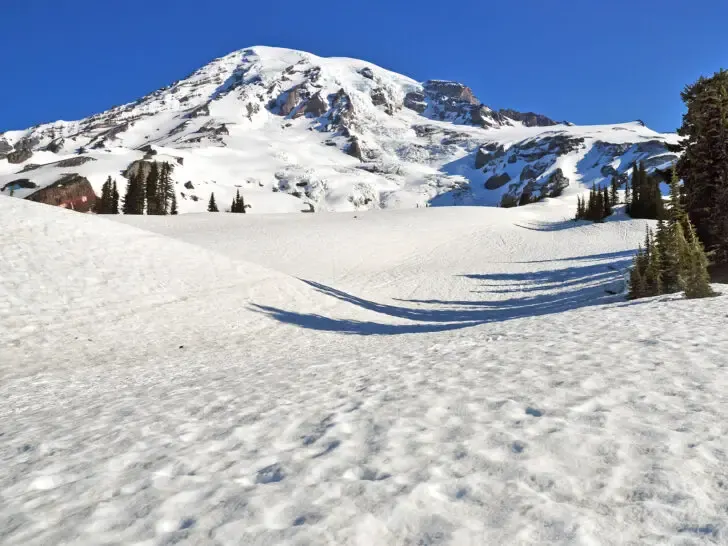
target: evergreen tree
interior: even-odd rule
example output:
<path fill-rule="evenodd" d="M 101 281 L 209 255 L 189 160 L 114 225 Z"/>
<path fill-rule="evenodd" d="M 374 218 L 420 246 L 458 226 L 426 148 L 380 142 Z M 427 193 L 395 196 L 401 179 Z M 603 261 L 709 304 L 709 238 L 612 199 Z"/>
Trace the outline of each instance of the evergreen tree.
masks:
<path fill-rule="evenodd" d="M 645 259 L 642 248 L 640 247 L 633 260 L 633 265 L 630 272 L 629 283 L 629 288 L 628 299 L 637 299 L 645 297 L 647 291 L 643 272 Z"/>
<path fill-rule="evenodd" d="M 647 255 L 647 263 L 644 277 L 648 295 L 653 296 L 662 294 L 663 287 L 661 265 L 662 260 L 659 246 L 654 242 L 652 232 L 648 231 L 648 238 L 650 245 L 650 251 Z"/>
<path fill-rule="evenodd" d="M 120 198 L 117 186 L 116 180 L 114 180 L 112 185 L 111 200 L 111 214 L 119 214 L 119 198 Z"/>
<path fill-rule="evenodd" d="M 606 218 L 612 214 L 612 202 L 609 191 L 606 187 L 603 190 L 603 217 Z"/>
<path fill-rule="evenodd" d="M 155 160 L 151 165 L 150 171 L 146 179 L 146 186 L 147 214 L 152 215 L 160 214 L 159 198 L 158 194 L 159 174 L 159 169 L 158 164 Z"/>
<path fill-rule="evenodd" d="M 702 244 L 699 240 L 691 224 L 688 224 L 688 232 L 687 241 L 689 248 L 689 260 L 686 266 L 685 289 L 685 296 L 690 299 L 708 297 L 716 295 L 710 285 L 710 279 L 708 271 L 708 261 L 703 248 Z"/>
<path fill-rule="evenodd" d="M 102 186 L 101 197 L 96 202 L 95 207 L 97 214 L 107 214 L 111 213 L 112 194 L 112 190 L 111 177 L 109 176 Z"/>
<path fill-rule="evenodd" d="M 683 151 L 677 165 L 678 175 L 683 179 L 687 211 L 699 237 L 720 263 L 728 263 L 728 71 L 722 69 L 709 78 L 702 77 L 682 91 L 681 97 L 687 108 L 678 134 L 684 137 L 679 144 L 673 147 L 673 151 Z"/>
<path fill-rule="evenodd" d="M 246 213 L 246 206 L 242 197 L 240 194 L 239 188 L 236 193 L 236 197 L 233 199 L 231 207 L 230 212 L 235 213 Z"/>
<path fill-rule="evenodd" d="M 171 166 L 167 161 L 161 164 L 159 177 L 159 181 L 157 195 L 157 200 L 159 204 L 159 214 L 168 214 L 174 193 L 174 186 L 171 177 Z"/>
<path fill-rule="evenodd" d="M 214 196 L 214 192 L 212 192 L 210 198 L 208 205 L 207 211 L 210 212 L 219 212 L 215 200 Z"/>
<path fill-rule="evenodd" d="M 170 213 L 172 215 L 177 215 L 178 213 L 177 209 L 176 192 L 173 192 L 171 196 Z"/>
<path fill-rule="evenodd" d="M 616 206 L 619 202 L 618 193 L 618 189 L 619 185 L 617 176 L 613 175 L 611 179 L 610 196 L 611 205 L 612 207 Z"/>
<path fill-rule="evenodd" d="M 144 178 L 141 169 L 135 174 L 130 176 L 127 186 L 123 207 L 124 214 L 144 214 L 145 193 Z"/>
<path fill-rule="evenodd" d="M 627 214 L 631 214 L 631 191 L 630 182 L 628 178 L 625 182 L 625 210 Z"/>

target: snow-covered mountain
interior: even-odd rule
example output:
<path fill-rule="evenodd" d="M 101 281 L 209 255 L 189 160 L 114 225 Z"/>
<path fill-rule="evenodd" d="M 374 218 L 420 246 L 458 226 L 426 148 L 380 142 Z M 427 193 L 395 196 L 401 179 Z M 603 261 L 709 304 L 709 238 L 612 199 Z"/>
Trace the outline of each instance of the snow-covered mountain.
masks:
<path fill-rule="evenodd" d="M 638 122 L 615 125 L 586 126 L 558 123 L 542 115 L 505 110 L 496 111 L 483 104 L 465 84 L 434 79 L 421 83 L 358 59 L 318 57 L 310 53 L 269 47 L 252 47 L 215 60 L 186 78 L 133 102 L 75 122 L 60 121 L 0 135 L 0 191 L 53 204 L 90 204 L 108 175 L 116 178 L 123 193 L 126 177 L 137 161 L 169 161 L 174 167 L 173 174 L 181 212 L 204 211 L 211 191 L 224 207 L 239 189 L 254 213 L 320 210 L 346 210 L 452 204 L 505 205 L 580 191 L 586 185 L 605 182 L 613 173 L 626 174 L 634 160 L 646 160 L 649 166 L 665 166 L 675 158 L 664 146 L 678 137 L 656 133 Z"/>

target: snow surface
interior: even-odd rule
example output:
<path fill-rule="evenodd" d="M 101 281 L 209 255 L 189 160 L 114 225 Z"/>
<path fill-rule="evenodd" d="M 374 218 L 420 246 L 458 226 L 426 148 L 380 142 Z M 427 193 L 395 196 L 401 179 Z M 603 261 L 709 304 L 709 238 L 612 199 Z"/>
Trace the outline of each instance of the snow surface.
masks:
<path fill-rule="evenodd" d="M 4 233 L 0 243 L 0 543 L 4 545 L 201 544 L 456 544 L 728 544 L 728 476 L 725 300 L 686 301 L 677 296 L 627 302 L 604 291 L 621 289 L 622 273 L 643 235 L 644 223 L 617 216 L 602 225 L 572 222 L 573 199 L 550 200 L 519 209 L 437 208 L 314 215 L 195 214 L 166 217 L 96 217 L 0 196 Z"/>

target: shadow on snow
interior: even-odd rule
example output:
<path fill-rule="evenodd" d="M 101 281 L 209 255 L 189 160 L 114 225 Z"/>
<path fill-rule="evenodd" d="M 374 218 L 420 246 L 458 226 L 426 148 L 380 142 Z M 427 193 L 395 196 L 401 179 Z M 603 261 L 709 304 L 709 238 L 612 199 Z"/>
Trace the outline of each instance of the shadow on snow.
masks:
<path fill-rule="evenodd" d="M 532 316 L 552 314 L 579 308 L 621 301 L 621 296 L 607 293 L 606 288 L 621 290 L 622 274 L 620 270 L 629 264 L 628 258 L 611 262 L 551 270 L 519 273 L 472 274 L 462 276 L 477 281 L 484 281 L 482 293 L 502 293 L 517 292 L 521 293 L 544 292 L 540 294 L 487 301 L 407 300 L 393 300 L 414 306 L 397 305 L 375 302 L 311 280 L 300 279 L 322 294 L 366 310 L 395 319 L 412 321 L 407 324 L 341 319 L 253 304 L 253 310 L 264 314 L 280 322 L 308 329 L 359 335 L 390 335 L 438 332 L 465 328 L 487 323 L 499 322 Z M 512 284 L 513 288 L 503 287 L 504 283 Z M 487 281 L 501 281 L 497 284 L 488 284 Z M 499 290 L 489 289 L 497 286 Z"/>

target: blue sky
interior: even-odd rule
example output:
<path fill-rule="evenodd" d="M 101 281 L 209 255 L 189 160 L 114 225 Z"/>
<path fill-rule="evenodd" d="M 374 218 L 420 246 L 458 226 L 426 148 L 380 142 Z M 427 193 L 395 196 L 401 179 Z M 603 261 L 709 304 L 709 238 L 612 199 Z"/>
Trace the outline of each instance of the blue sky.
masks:
<path fill-rule="evenodd" d="M 56 119 L 77 119 L 132 100 L 183 77 L 214 58 L 250 45 L 272 45 L 306 50 L 324 56 L 358 57 L 420 80 L 431 78 L 458 80 L 470 86 L 483 102 L 493 107 L 529 110 L 578 123 L 612 123 L 641 119 L 656 130 L 671 131 L 678 127 L 683 109 L 678 95 L 685 84 L 728 65 L 728 3 L 724 0 L 592 0 L 430 1 L 307 2 L 283 0 L 27 0 L 4 3 L 0 13 L 0 130 L 17 129 Z"/>

